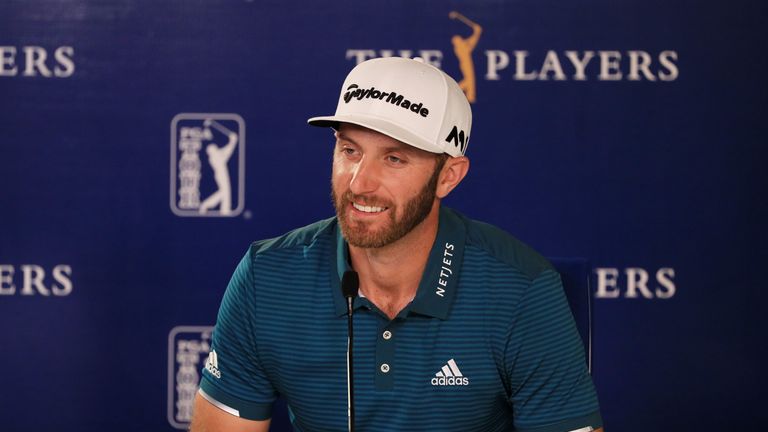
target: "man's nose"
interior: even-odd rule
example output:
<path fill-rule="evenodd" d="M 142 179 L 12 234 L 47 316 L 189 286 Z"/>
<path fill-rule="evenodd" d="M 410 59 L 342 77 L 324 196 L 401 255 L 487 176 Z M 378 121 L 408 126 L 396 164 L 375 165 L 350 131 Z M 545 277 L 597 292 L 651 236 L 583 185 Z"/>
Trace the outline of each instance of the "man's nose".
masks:
<path fill-rule="evenodd" d="M 378 177 L 380 173 L 375 161 L 370 160 L 365 156 L 358 162 L 355 166 L 350 184 L 350 191 L 356 195 L 361 195 L 373 192 L 378 188 L 379 184 Z"/>

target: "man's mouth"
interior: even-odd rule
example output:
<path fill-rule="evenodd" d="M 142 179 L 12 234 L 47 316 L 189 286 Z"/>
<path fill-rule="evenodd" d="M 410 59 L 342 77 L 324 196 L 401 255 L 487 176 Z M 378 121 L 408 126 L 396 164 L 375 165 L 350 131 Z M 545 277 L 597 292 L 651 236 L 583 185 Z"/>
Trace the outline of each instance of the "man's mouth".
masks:
<path fill-rule="evenodd" d="M 357 210 L 362 212 L 369 213 L 379 213 L 384 211 L 387 210 L 387 207 L 367 206 L 361 205 L 354 202 L 352 202 L 353 207 Z"/>

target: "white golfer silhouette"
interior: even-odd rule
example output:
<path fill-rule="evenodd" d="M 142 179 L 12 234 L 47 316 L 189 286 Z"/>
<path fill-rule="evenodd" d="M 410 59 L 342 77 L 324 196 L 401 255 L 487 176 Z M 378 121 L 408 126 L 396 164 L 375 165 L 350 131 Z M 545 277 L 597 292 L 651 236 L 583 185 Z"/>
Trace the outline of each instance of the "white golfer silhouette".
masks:
<path fill-rule="evenodd" d="M 209 127 L 211 126 L 228 136 L 228 143 L 221 148 L 214 143 L 205 146 L 209 164 L 213 170 L 215 179 L 218 189 L 202 202 L 199 208 L 200 214 L 204 214 L 209 210 L 219 205 L 219 211 L 221 215 L 229 215 L 232 211 L 232 190 L 228 166 L 228 162 L 236 147 L 238 135 L 231 131 L 212 119 L 205 119 L 204 126 Z"/>

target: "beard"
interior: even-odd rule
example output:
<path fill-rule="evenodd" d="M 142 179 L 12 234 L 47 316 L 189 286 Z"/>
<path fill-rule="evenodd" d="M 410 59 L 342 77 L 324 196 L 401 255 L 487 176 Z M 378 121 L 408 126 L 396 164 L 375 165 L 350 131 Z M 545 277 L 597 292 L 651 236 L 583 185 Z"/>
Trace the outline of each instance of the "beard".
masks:
<path fill-rule="evenodd" d="M 373 202 L 363 196 L 356 196 L 348 190 L 337 197 L 335 186 L 332 181 L 332 200 L 343 236 L 350 245 L 361 248 L 380 248 L 401 239 L 427 218 L 432 208 L 436 195 L 436 188 L 441 169 L 436 169 L 429 180 L 414 198 L 405 203 L 403 214 L 399 219 L 396 215 L 398 209 L 390 203 L 382 202 Z M 353 202 L 364 203 L 368 206 L 387 207 L 389 218 L 386 224 L 378 230 L 374 230 L 368 227 L 368 222 L 362 221 L 350 221 L 348 217 L 348 210 Z M 441 163 L 439 168 L 443 168 Z"/>

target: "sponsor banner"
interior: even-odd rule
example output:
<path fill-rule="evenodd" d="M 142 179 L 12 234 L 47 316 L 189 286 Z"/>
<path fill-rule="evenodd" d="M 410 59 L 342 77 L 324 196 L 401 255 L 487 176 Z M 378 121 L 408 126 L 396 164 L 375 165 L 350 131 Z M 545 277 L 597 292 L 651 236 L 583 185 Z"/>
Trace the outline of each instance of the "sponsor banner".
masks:
<path fill-rule="evenodd" d="M 176 326 L 181 323 L 212 323 L 231 273 L 248 244 L 334 215 L 328 196 L 332 131 L 306 127 L 307 117 L 331 113 L 339 95 L 345 107 L 369 104 L 394 110 L 416 121 L 435 117 L 437 106 L 395 87 L 356 81 L 341 89 L 342 78 L 357 64 L 372 57 L 420 57 L 454 77 L 475 111 L 472 133 L 448 126 L 438 138 L 463 152 L 472 138 L 470 175 L 443 202 L 470 217 L 499 226 L 546 255 L 577 260 L 558 264 L 593 373 L 608 429 L 635 432 L 661 428 L 684 430 L 761 425 L 759 372 L 768 360 L 761 350 L 763 288 L 761 240 L 766 212 L 759 186 L 766 182 L 763 62 L 764 14 L 757 5 L 708 2 L 690 9 L 638 1 L 617 5 L 601 2 L 588 8 L 543 2 L 492 2 L 420 6 L 412 2 L 365 3 L 336 2 L 314 7 L 308 3 L 221 2 L 214 7 L 198 2 L 67 2 L 66 6 L 31 0 L 7 3 L 0 17 L 0 318 L 0 343 L 7 369 L 0 398 L 0 430 L 170 430 L 187 428 L 201 370 L 214 378 L 220 372 L 217 355 L 209 350 L 212 326 Z M 461 359 L 447 356 L 420 378 L 430 390 L 450 392 L 478 380 Z M 430 295 L 441 298 L 458 260 L 446 246 L 440 272 L 428 286 Z M 284 407 L 272 422 L 272 430 L 290 430 Z M 138 402 L 141 418 L 113 410 Z M 143 367 L 144 352 L 162 353 L 152 368 Z M 699 371 L 716 371 L 703 380 L 689 369 L 695 356 Z M 634 407 L 650 403 L 653 416 L 641 416 Z M 730 413 L 716 420 L 696 414 L 702 411 Z M 141 347 L 141 360 L 126 354 L 126 347 Z M 258 135 L 258 152 L 246 141 Z M 251 215 L 255 201 L 264 211 Z"/>
<path fill-rule="evenodd" d="M 644 49 L 615 50 L 609 47 L 591 47 L 578 49 L 560 50 L 554 49 L 534 50 L 520 46 L 517 42 L 501 47 L 487 47 L 476 53 L 476 48 L 483 35 L 496 30 L 477 23 L 456 10 L 448 13 L 448 19 L 461 23 L 465 30 L 457 33 L 443 46 L 426 49 L 348 48 L 345 52 L 345 59 L 358 64 L 369 59 L 380 57 L 420 57 L 427 63 L 443 69 L 446 62 L 457 62 L 460 75 L 454 77 L 470 102 L 478 102 L 477 80 L 494 81 L 512 80 L 519 82 L 546 81 L 603 81 L 607 82 L 626 81 L 668 82 L 677 80 L 680 74 L 677 50 L 669 49 L 656 51 Z"/>

